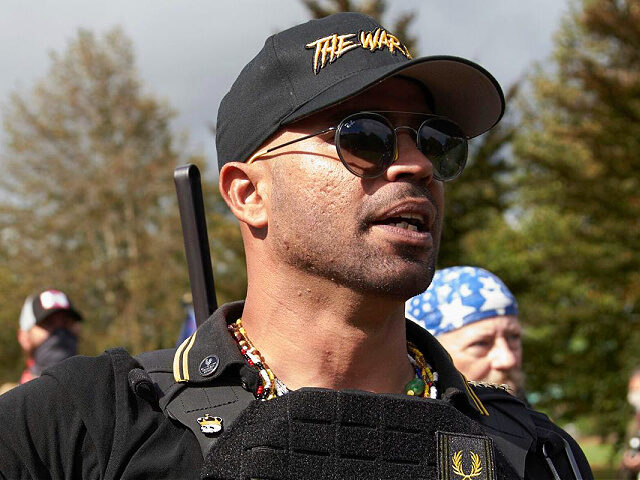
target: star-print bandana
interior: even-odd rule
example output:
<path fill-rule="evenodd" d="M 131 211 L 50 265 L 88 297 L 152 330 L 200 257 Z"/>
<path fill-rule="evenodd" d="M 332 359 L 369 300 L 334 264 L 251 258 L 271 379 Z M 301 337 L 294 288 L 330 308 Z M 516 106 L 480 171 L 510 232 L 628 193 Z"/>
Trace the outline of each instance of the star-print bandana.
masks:
<path fill-rule="evenodd" d="M 518 312 L 516 299 L 503 282 L 495 275 L 482 268 L 467 266 L 457 266 L 436 271 L 432 283 L 426 291 L 408 300 L 405 307 L 405 313 L 406 317 L 422 326 L 435 336 L 460 328 L 466 325 L 486 318 L 507 315 L 517 316 Z"/>

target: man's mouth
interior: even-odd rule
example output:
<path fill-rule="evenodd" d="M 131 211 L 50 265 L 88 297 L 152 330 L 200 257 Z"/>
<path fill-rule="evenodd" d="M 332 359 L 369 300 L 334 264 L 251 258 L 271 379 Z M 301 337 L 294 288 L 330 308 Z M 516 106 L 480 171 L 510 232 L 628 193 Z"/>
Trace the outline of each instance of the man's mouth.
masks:
<path fill-rule="evenodd" d="M 388 218 L 382 221 L 375 223 L 383 225 L 387 225 L 415 232 L 424 232 L 426 229 L 426 224 L 423 215 L 415 213 L 405 213 L 400 215 Z"/>
<path fill-rule="evenodd" d="M 406 230 L 410 232 L 426 233 L 430 231 L 433 225 L 435 218 L 435 210 L 432 204 L 425 200 L 419 199 L 415 200 L 404 201 L 375 216 L 372 220 L 373 225 L 388 226 Z"/>

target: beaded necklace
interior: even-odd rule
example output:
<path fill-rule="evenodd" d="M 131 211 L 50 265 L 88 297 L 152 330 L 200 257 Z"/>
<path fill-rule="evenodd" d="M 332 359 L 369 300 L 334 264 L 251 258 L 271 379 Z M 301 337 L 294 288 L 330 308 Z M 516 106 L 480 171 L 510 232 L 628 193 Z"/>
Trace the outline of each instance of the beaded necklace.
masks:
<path fill-rule="evenodd" d="M 240 351 L 249 364 L 258 371 L 261 383 L 257 388 L 255 395 L 257 399 L 262 401 L 272 399 L 285 394 L 289 392 L 288 388 L 277 378 L 259 351 L 250 341 L 240 319 L 227 326 L 236 341 Z M 426 361 L 423 355 L 413 343 L 407 342 L 408 357 L 416 373 L 415 377 L 406 384 L 405 391 L 406 395 L 433 398 L 437 398 L 438 393 L 436 385 L 438 378 L 438 373 L 434 371 Z"/>
<path fill-rule="evenodd" d="M 407 341 L 408 357 L 413 366 L 416 373 L 416 377 L 407 383 L 405 387 L 405 394 L 412 396 L 419 396 L 436 399 L 438 394 L 436 383 L 438 380 L 438 373 L 432 369 L 425 359 L 423 355 L 413 343 Z"/>

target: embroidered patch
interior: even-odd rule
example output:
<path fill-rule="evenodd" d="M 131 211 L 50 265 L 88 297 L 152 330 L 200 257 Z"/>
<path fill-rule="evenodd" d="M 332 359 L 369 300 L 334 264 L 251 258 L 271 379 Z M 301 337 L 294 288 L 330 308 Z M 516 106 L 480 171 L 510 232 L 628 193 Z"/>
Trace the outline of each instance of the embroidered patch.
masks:
<path fill-rule="evenodd" d="M 463 434 L 459 433 L 436 432 L 438 450 L 439 480 L 496 480 L 492 441 L 489 437 Z"/>
<path fill-rule="evenodd" d="M 379 28 L 374 31 L 360 31 L 358 35 L 354 33 L 341 35 L 333 34 L 316 40 L 304 46 L 308 49 L 315 49 L 313 60 L 313 71 L 315 75 L 328 63 L 332 63 L 339 58 L 345 53 L 356 48 L 361 48 L 374 52 L 378 50 L 388 50 L 388 52 L 393 54 L 399 52 L 408 59 L 412 58 L 408 48 L 395 36 L 385 30 Z"/>
<path fill-rule="evenodd" d="M 215 372 L 219 365 L 219 358 L 215 355 L 210 355 L 205 358 L 201 361 L 199 368 L 201 376 L 207 376 L 211 375 Z"/>

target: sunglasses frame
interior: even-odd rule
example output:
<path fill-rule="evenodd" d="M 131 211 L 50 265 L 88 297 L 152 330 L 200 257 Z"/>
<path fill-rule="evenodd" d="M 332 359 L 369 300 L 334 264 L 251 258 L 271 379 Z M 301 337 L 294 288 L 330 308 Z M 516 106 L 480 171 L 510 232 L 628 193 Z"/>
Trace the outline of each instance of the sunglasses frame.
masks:
<path fill-rule="evenodd" d="M 468 138 L 457 124 L 448 118 L 443 116 L 416 112 L 390 111 L 360 111 L 348 115 L 340 121 L 337 126 L 327 128 L 255 153 L 246 162 L 248 165 L 260 157 L 279 149 L 295 143 L 331 132 L 335 132 L 334 137 L 334 145 L 341 162 L 350 173 L 360 178 L 376 178 L 382 175 L 398 159 L 397 136 L 398 130 L 407 129 L 413 131 L 416 136 L 416 146 L 422 153 L 418 132 L 430 121 L 436 119 L 443 120 L 455 126 L 464 135 L 458 138 L 464 138 L 467 151 L 465 157 L 456 174 L 449 178 L 443 178 L 434 170 L 434 178 L 440 181 L 445 182 L 453 180 L 459 176 L 464 170 L 468 156 Z M 381 172 L 370 175 L 365 175 L 355 172 L 344 158 L 341 151 L 339 138 L 341 130 L 345 123 L 354 116 L 369 115 L 378 121 L 387 125 L 394 134 L 394 149 L 392 161 L 385 165 Z M 425 117 L 429 117 L 421 123 L 417 129 L 409 126 L 402 126 L 394 127 L 388 118 L 382 114 L 391 114 L 418 115 Z M 445 132 L 439 132 L 447 135 Z"/>

